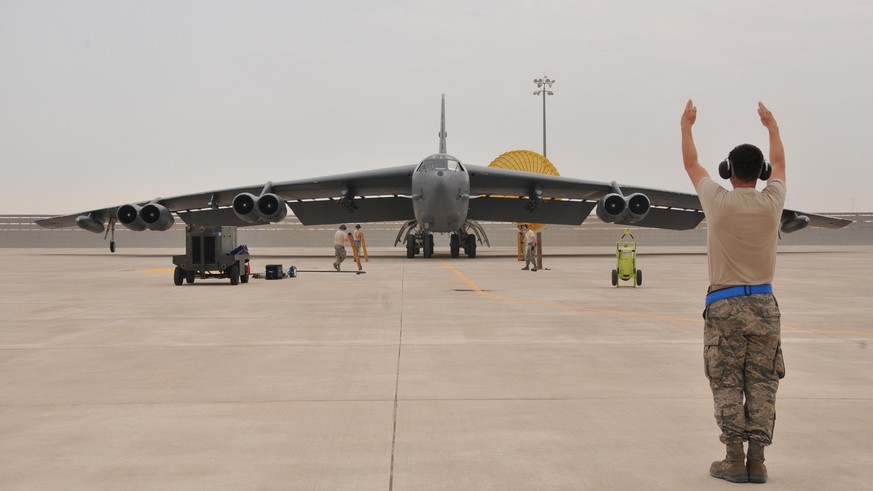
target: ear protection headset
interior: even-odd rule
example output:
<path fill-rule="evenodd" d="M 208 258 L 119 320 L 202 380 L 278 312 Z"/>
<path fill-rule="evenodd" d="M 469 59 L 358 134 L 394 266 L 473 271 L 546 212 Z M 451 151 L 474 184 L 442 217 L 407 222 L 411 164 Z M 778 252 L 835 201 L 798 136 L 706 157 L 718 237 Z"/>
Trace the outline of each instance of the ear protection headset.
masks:
<path fill-rule="evenodd" d="M 729 158 L 727 158 L 720 163 L 718 169 L 720 178 L 729 179 L 733 176 L 732 165 Z M 772 172 L 772 168 L 769 162 L 765 161 L 764 160 L 759 179 L 765 181 L 769 179 Z"/>

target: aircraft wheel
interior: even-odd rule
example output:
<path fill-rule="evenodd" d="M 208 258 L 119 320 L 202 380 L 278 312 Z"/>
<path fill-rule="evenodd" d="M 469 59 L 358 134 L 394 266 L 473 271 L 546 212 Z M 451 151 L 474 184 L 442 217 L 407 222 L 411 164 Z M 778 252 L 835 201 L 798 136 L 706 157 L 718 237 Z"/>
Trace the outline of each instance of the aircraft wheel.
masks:
<path fill-rule="evenodd" d="M 458 258 L 460 254 L 460 237 L 456 234 L 452 234 L 450 240 L 450 250 L 452 258 Z"/>
<path fill-rule="evenodd" d="M 433 234 L 424 234 L 423 239 L 423 256 L 426 258 L 430 258 L 433 253 Z"/>
<path fill-rule="evenodd" d="M 636 282 L 637 286 L 640 286 L 642 283 L 642 272 L 641 270 L 637 270 L 636 273 Z"/>
<path fill-rule="evenodd" d="M 234 264 L 236 265 L 231 266 L 227 271 L 228 276 L 230 277 L 230 281 L 231 285 L 238 285 L 240 280 L 239 270 L 238 265 Z"/>
<path fill-rule="evenodd" d="M 110 241 L 110 252 L 113 253 L 116 251 L 116 245 L 115 241 Z"/>
<path fill-rule="evenodd" d="M 174 270 L 174 284 L 178 286 L 183 284 L 182 283 L 184 273 L 184 271 L 181 267 L 177 266 Z"/>
<path fill-rule="evenodd" d="M 618 284 L 618 271 L 615 269 L 613 269 L 612 272 L 612 284 L 613 286 L 617 286 Z"/>
<path fill-rule="evenodd" d="M 416 252 L 415 243 L 415 235 L 409 234 L 406 239 L 407 258 L 413 258 Z"/>
<path fill-rule="evenodd" d="M 476 250 L 477 246 L 476 241 L 476 236 L 473 234 L 467 234 L 467 242 L 466 246 L 465 251 L 469 258 L 476 258 Z"/>

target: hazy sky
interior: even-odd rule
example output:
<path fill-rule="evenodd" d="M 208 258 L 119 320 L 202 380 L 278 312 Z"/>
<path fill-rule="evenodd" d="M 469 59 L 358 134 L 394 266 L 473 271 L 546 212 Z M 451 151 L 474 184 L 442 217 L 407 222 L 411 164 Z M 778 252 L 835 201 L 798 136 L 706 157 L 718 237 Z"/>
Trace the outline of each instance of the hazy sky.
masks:
<path fill-rule="evenodd" d="M 616 0 L 206 1 L 0 1 L 0 213 L 70 213 L 179 194 L 415 163 L 437 151 L 440 93 L 447 94 L 448 151 L 465 163 L 486 165 L 503 152 L 522 148 L 542 152 L 542 98 L 535 97 L 533 80 L 546 74 L 557 81 L 547 102 L 548 156 L 563 176 L 694 192 L 681 165 L 679 118 L 688 97 L 698 105 L 696 137 L 701 160 L 715 177 L 717 165 L 737 143 L 754 143 L 767 150 L 767 135 L 755 112 L 759 99 L 769 106 L 779 122 L 787 151 L 789 207 L 811 211 L 873 211 L 873 3 L 868 0 L 743 0 L 727 2 Z"/>

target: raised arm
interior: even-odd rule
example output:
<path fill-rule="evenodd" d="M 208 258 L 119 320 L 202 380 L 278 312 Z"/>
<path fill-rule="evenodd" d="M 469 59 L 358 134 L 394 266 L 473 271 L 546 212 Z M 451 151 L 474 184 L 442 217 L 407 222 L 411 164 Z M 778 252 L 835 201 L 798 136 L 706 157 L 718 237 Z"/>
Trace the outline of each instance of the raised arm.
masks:
<path fill-rule="evenodd" d="M 692 127 L 696 120 L 697 108 L 689 98 L 680 122 L 682 141 L 682 151 L 684 167 L 696 191 L 701 180 L 709 175 L 705 168 L 699 163 L 698 156 L 692 133 Z"/>
<path fill-rule="evenodd" d="M 766 108 L 762 102 L 758 102 L 758 111 L 762 124 L 768 129 L 769 135 L 769 143 L 770 147 L 769 154 L 770 163 L 772 167 L 772 172 L 769 180 L 779 179 L 785 184 L 786 174 L 786 165 L 784 149 L 777 123 L 770 110 Z"/>

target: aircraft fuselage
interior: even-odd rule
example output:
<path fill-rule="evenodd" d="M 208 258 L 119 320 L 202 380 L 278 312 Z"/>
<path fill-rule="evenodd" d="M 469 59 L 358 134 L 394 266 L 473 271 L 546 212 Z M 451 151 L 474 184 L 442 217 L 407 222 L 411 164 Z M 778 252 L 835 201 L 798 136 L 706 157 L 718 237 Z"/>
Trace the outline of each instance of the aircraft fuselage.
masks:
<path fill-rule="evenodd" d="M 466 221 L 469 203 L 470 179 L 468 172 L 456 158 L 443 152 L 426 157 L 416 169 L 412 176 L 413 210 L 419 227 L 426 232 L 457 232 Z"/>

